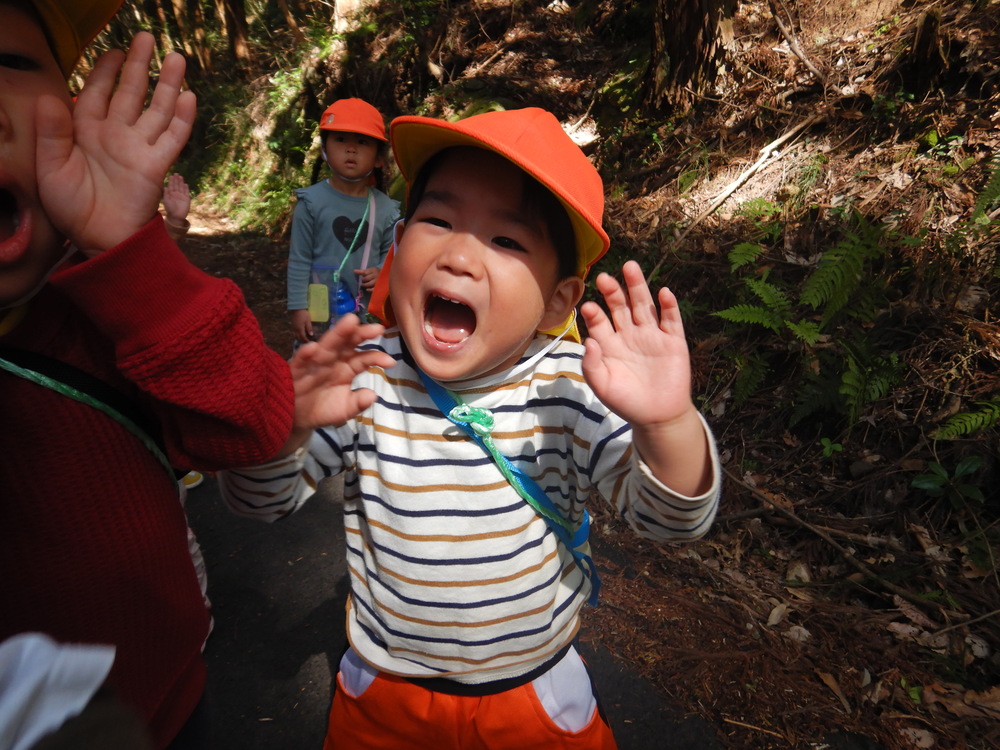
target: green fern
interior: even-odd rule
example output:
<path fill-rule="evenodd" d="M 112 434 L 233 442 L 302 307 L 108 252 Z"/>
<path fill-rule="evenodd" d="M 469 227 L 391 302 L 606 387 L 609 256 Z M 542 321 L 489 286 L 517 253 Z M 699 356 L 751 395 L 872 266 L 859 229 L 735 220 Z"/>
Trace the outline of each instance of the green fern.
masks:
<path fill-rule="evenodd" d="M 793 400 L 793 407 L 789 420 L 789 426 L 793 428 L 808 418 L 816 414 L 824 412 L 842 412 L 843 398 L 837 391 L 836 383 L 832 383 L 816 374 L 807 372 L 799 382 Z"/>
<path fill-rule="evenodd" d="M 766 360 L 758 355 L 752 354 L 745 357 L 737 357 L 734 363 L 737 368 L 737 374 L 733 386 L 733 396 L 735 403 L 740 404 L 744 403 L 757 392 L 771 369 Z"/>
<path fill-rule="evenodd" d="M 812 321 L 803 320 L 798 322 L 786 321 L 785 326 L 794 333 L 798 339 L 811 346 L 816 344 L 819 340 L 821 335 L 820 325 Z"/>
<path fill-rule="evenodd" d="M 1000 199 L 1000 156 L 994 156 L 989 165 L 990 175 L 987 184 L 978 197 L 971 218 L 972 223 L 985 224 L 990 222 L 986 212 L 994 202 Z"/>
<path fill-rule="evenodd" d="M 728 255 L 732 271 L 754 262 L 764 252 L 764 248 L 760 245 L 754 243 L 744 242 L 738 244 L 731 249 Z"/>
<path fill-rule="evenodd" d="M 977 411 L 961 413 L 952 416 L 946 422 L 933 433 L 932 437 L 941 440 L 950 440 L 969 435 L 988 429 L 1000 422 L 1000 398 L 996 398 L 987 402 L 976 402 L 974 406 L 979 407 Z"/>
<path fill-rule="evenodd" d="M 757 305 L 739 304 L 713 314 L 727 321 L 736 323 L 760 325 L 776 333 L 781 331 L 784 323 L 784 318 L 773 311 Z"/>
<path fill-rule="evenodd" d="M 867 363 L 863 363 L 855 353 L 850 352 L 846 360 L 846 368 L 841 375 L 841 382 L 838 392 L 844 396 L 851 425 L 857 422 L 864 408 L 885 396 L 898 381 L 901 368 L 898 356 L 894 353 L 887 358 L 878 357 Z"/>
<path fill-rule="evenodd" d="M 770 310 L 783 317 L 786 315 L 791 308 L 791 303 L 785 293 L 781 291 L 778 287 L 764 280 L 750 278 L 746 280 L 746 285 L 750 291 L 762 301 Z"/>
<path fill-rule="evenodd" d="M 880 256 L 882 252 L 878 244 L 884 232 L 881 227 L 873 226 L 859 213 L 855 211 L 852 222 L 857 229 L 848 232 L 834 247 L 824 253 L 818 267 L 803 284 L 800 301 L 816 310 L 823 309 L 823 327 L 848 304 L 866 279 L 865 268 L 869 261 Z"/>

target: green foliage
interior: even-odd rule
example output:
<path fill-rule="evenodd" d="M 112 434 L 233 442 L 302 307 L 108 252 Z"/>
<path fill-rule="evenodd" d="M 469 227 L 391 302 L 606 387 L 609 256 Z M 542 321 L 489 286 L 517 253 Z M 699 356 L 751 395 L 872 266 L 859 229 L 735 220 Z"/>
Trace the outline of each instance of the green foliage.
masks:
<path fill-rule="evenodd" d="M 983 461 L 979 455 L 970 455 L 961 460 L 951 475 L 939 462 L 930 462 L 927 467 L 930 471 L 914 478 L 911 482 L 911 486 L 922 491 L 930 497 L 947 499 L 955 509 L 965 507 L 970 500 L 981 504 L 985 502 L 985 498 L 980 488 L 969 482 L 969 477 L 979 471 Z"/>
<path fill-rule="evenodd" d="M 764 248 L 759 244 L 747 242 L 742 242 L 733 247 L 728 254 L 728 257 L 732 271 L 754 262 L 764 253 Z"/>
<path fill-rule="evenodd" d="M 861 358 L 848 346 L 844 347 L 849 351 L 846 361 L 846 369 L 842 372 L 839 392 L 844 398 L 850 424 L 857 422 L 864 407 L 885 397 L 891 388 L 899 382 L 902 368 L 897 354 L 891 353 L 886 357 L 877 356 Z"/>
<path fill-rule="evenodd" d="M 838 227 L 839 239 L 824 252 L 810 271 L 799 264 L 777 262 L 772 252 L 763 266 L 766 249 L 762 243 L 741 242 L 729 251 L 730 268 L 738 282 L 736 303 L 714 314 L 736 328 L 759 330 L 754 369 L 748 369 L 750 360 L 735 358 L 741 400 L 751 397 L 750 387 L 763 385 L 763 378 L 750 377 L 782 363 L 791 379 L 790 425 L 795 426 L 814 414 L 838 415 L 849 427 L 856 423 L 870 405 L 884 398 L 905 372 L 897 353 L 880 352 L 872 340 L 873 324 L 886 306 L 883 283 L 876 281 L 875 265 L 885 257 L 889 248 L 900 244 L 890 228 L 873 224 L 856 211 L 848 210 L 835 215 L 844 223 Z M 744 205 L 744 214 L 754 226 L 755 234 L 765 237 L 783 228 L 776 203 L 757 201 Z"/>
<path fill-rule="evenodd" d="M 733 399 L 738 404 L 742 404 L 758 391 L 770 371 L 770 367 L 766 359 L 756 354 L 742 355 L 735 358 L 735 363 L 737 372 L 733 387 Z"/>
<path fill-rule="evenodd" d="M 819 265 L 802 286 L 800 301 L 816 310 L 823 309 L 821 328 L 825 326 L 852 301 L 852 314 L 865 319 L 871 319 L 873 312 L 870 305 L 874 301 L 856 293 L 869 280 L 865 272 L 870 262 L 880 257 L 883 252 L 879 245 L 886 230 L 882 227 L 873 227 L 859 212 L 854 211 L 844 237 L 822 255 Z M 864 299 L 868 304 L 858 305 Z"/>
<path fill-rule="evenodd" d="M 980 225 L 989 224 L 990 222 L 987 212 L 1000 198 L 1000 156 L 994 156 L 990 163 L 989 170 L 990 175 L 986 185 L 977 198 L 970 220 L 973 224 Z"/>
<path fill-rule="evenodd" d="M 989 401 L 981 401 L 973 403 L 977 410 L 953 415 L 940 427 L 931 436 L 940 440 L 951 440 L 961 437 L 965 437 L 990 428 L 1000 422 L 1000 398 L 995 398 Z"/>
<path fill-rule="evenodd" d="M 823 458 L 831 458 L 834 453 L 841 452 L 843 451 L 843 444 L 831 441 L 828 437 L 823 437 L 820 442 L 822 449 Z"/>
<path fill-rule="evenodd" d="M 762 198 L 754 198 L 744 203 L 737 212 L 751 221 L 756 230 L 755 238 L 764 241 L 774 241 L 781 235 L 783 228 L 781 221 L 781 207 L 775 202 Z"/>

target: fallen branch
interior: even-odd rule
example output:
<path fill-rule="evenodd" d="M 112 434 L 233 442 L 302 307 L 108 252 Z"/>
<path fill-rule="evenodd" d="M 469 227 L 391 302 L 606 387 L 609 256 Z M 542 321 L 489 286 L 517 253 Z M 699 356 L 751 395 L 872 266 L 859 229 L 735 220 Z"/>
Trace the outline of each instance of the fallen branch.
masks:
<path fill-rule="evenodd" d="M 784 25 L 778 14 L 775 0 L 769 0 L 769 6 L 773 17 L 780 31 L 788 43 L 791 50 L 804 64 L 807 68 L 822 84 L 826 89 L 827 83 L 827 79 L 811 61 L 801 49 L 796 39 Z"/>
<path fill-rule="evenodd" d="M 781 136 L 765 146 L 759 151 L 760 155 L 757 161 L 743 172 L 714 199 L 711 205 L 689 224 L 677 239 L 675 244 L 680 245 L 693 228 L 719 208 L 724 203 L 726 199 L 766 164 L 770 161 L 776 161 L 782 157 L 783 153 L 773 154 L 778 148 L 804 130 L 813 125 L 826 119 L 826 114 L 818 114 L 812 116 L 792 127 Z M 648 277 L 652 277 L 666 259 L 664 256 L 651 270 Z"/>
<path fill-rule="evenodd" d="M 788 740 L 783 735 L 767 729 L 731 719 L 723 717 L 723 721 L 727 723 L 768 734 L 783 740 Z"/>
<path fill-rule="evenodd" d="M 940 613 L 944 611 L 939 605 L 902 588 L 887 580 L 856 558 L 853 554 L 837 542 L 825 531 L 805 521 L 793 512 L 778 504 L 756 489 L 743 481 L 727 469 L 723 468 L 724 472 L 730 479 L 750 492 L 753 496 L 769 505 L 777 512 L 795 523 L 817 535 L 840 553 L 843 558 L 867 578 L 876 582 L 884 589 L 920 607 L 933 613 Z"/>

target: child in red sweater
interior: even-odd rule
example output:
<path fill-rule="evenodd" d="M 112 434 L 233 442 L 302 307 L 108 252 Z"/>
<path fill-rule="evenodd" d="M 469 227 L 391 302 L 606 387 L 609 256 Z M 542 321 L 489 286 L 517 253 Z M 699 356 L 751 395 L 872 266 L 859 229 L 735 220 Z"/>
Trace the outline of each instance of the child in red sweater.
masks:
<path fill-rule="evenodd" d="M 176 479 L 166 468 L 211 470 L 257 463 L 272 456 L 290 435 L 293 395 L 287 364 L 266 343 L 236 284 L 204 274 L 189 263 L 168 235 L 157 211 L 165 176 L 189 136 L 195 113 L 195 95 L 182 89 L 185 63 L 177 53 L 165 56 L 150 106 L 145 106 L 154 41 L 149 33 L 138 33 L 127 56 L 116 50 L 100 58 L 74 104 L 65 83 L 83 48 L 116 12 L 121 0 L 0 0 L 0 425 L 0 571 L 0 641 L 21 632 L 43 632 L 59 642 L 109 644 L 117 650 L 108 682 L 144 721 L 158 749 L 171 745 L 195 714 L 205 689 L 205 668 L 201 653 L 210 622 L 190 557 Z M 92 389 L 60 386 L 41 374 L 54 366 L 105 389 L 108 400 L 79 398 Z M 129 418 L 111 418 L 102 405 L 117 401 Z"/>

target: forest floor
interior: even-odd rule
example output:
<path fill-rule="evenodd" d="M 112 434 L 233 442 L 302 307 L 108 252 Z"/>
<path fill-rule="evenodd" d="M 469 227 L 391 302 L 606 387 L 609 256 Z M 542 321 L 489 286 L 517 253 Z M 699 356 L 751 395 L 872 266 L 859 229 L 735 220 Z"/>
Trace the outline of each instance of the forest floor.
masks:
<path fill-rule="evenodd" d="M 996 255 L 967 267 L 968 285 L 956 291 L 929 290 L 927 299 L 900 299 L 899 350 L 911 373 L 907 386 L 868 414 L 865 431 L 821 458 L 814 437 L 785 428 L 765 396 L 734 408 L 724 373 L 727 342 L 716 321 L 698 312 L 687 322 L 697 395 L 718 437 L 726 474 L 722 514 L 709 537 L 689 546 L 658 546 L 638 539 L 606 510 L 594 508 L 593 541 L 604 584 L 601 606 L 585 613 L 592 638 L 631 664 L 678 705 L 719 727 L 719 741 L 729 748 L 823 747 L 820 739 L 838 730 L 887 748 L 1000 748 L 1000 575 L 969 553 L 968 514 L 917 495 L 908 482 L 934 452 L 911 437 L 921 415 L 954 413 L 954 391 L 997 393 L 1000 366 L 995 303 L 980 283 L 984 266 L 992 274 Z M 942 2 L 933 63 L 914 66 L 898 57 L 921 23 L 920 2 L 831 0 L 796 3 L 789 35 L 779 34 L 767 2 L 741 2 L 736 25 L 736 85 L 676 127 L 649 130 L 642 144 L 595 140 L 588 148 L 602 166 L 609 194 L 606 216 L 615 262 L 634 256 L 685 299 L 700 300 L 732 272 L 725 250 L 746 239 L 756 219 L 738 206 L 778 204 L 787 258 L 810 257 L 825 240 L 815 235 L 816 217 L 846 203 L 915 237 L 944 233 L 968 216 L 1000 146 L 997 61 L 1000 57 L 999 3 Z M 554 2 L 547 18 L 535 18 L 488 47 L 471 51 L 480 76 L 504 87 L 510 99 L 546 106 L 579 131 L 593 125 L 584 93 L 613 83 L 607 67 L 613 55 L 579 33 Z M 239 282 L 271 346 L 288 356 L 291 340 L 284 308 L 286 239 L 243 234 L 225 221 L 196 209 L 186 251 L 200 267 Z M 822 177 L 798 197 L 795 176 L 808 164 L 822 165 Z M 426 106 L 434 114 L 451 115 L 444 95 Z M 490 2 L 480 2 L 480 23 L 487 26 Z M 919 85 L 930 93 L 918 98 L 902 93 Z"/>

